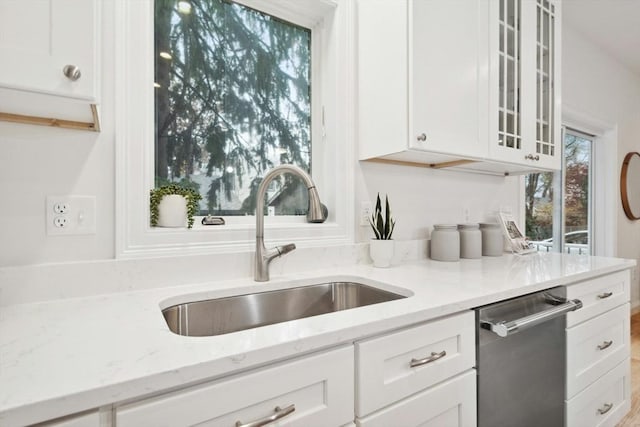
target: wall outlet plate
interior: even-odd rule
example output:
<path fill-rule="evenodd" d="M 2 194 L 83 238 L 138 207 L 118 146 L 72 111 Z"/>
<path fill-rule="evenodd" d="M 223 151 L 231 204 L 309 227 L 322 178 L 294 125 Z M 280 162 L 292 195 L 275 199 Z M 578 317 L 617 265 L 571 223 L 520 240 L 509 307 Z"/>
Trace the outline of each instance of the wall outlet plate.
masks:
<path fill-rule="evenodd" d="M 91 196 L 64 195 L 60 196 L 46 196 L 46 233 L 50 236 L 73 235 L 90 235 L 96 233 L 96 196 Z"/>
<path fill-rule="evenodd" d="M 360 220 L 360 226 L 365 226 L 369 225 L 369 219 L 371 218 L 372 212 L 372 206 L 371 202 L 367 201 L 363 201 L 365 202 L 361 202 L 360 215 L 359 214 Z"/>

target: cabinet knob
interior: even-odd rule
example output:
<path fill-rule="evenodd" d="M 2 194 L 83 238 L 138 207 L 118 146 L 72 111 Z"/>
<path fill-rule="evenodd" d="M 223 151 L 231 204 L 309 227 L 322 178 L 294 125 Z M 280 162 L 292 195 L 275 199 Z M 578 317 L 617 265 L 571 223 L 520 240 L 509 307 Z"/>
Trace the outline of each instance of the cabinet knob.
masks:
<path fill-rule="evenodd" d="M 81 77 L 81 73 L 80 68 L 74 65 L 65 65 L 63 69 L 63 74 L 70 80 L 72 81 L 76 81 Z"/>
<path fill-rule="evenodd" d="M 422 142 L 426 141 L 427 137 L 425 133 L 421 133 L 421 134 L 417 136 L 417 140 Z"/>

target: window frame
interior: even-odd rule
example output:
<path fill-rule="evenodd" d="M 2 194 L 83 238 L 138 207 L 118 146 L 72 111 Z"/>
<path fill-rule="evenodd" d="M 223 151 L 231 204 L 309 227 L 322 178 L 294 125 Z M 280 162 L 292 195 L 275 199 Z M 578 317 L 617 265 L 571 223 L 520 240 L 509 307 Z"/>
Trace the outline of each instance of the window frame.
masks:
<path fill-rule="evenodd" d="M 617 156 L 618 138 L 618 132 L 617 125 L 603 120 L 567 104 L 562 105 L 562 126 L 593 137 L 592 144 L 591 205 L 592 209 L 591 222 L 591 256 L 617 256 L 617 232 L 618 214 L 617 210 L 619 190 L 618 185 L 618 160 Z M 520 223 L 525 225 L 525 175 L 520 177 Z M 562 153 L 563 159 L 562 175 L 564 175 L 564 153 Z M 564 230 L 564 216 L 561 221 Z M 564 189 L 564 176 L 562 185 Z M 564 148 L 564 136 L 562 139 Z M 557 240 L 555 235 L 553 240 Z"/>
<path fill-rule="evenodd" d="M 149 190 L 154 187 L 154 67 L 154 27 L 153 0 L 117 0 L 115 8 L 116 38 L 115 42 L 116 152 L 116 258 L 126 258 L 251 251 L 255 245 L 255 216 L 230 217 L 225 226 L 201 226 L 197 218 L 193 230 L 150 227 L 149 221 Z M 323 224 L 304 223 L 304 216 L 268 217 L 265 222 L 265 234 L 268 244 L 286 243 L 293 239 L 300 248 L 353 243 L 353 210 L 347 207 L 353 205 L 353 191 L 337 191 L 353 187 L 352 165 L 355 118 L 353 96 L 354 51 L 352 29 L 353 6 L 347 0 L 236 0 L 241 4 L 312 29 L 312 175 L 322 199 L 329 208 L 329 219 Z"/>

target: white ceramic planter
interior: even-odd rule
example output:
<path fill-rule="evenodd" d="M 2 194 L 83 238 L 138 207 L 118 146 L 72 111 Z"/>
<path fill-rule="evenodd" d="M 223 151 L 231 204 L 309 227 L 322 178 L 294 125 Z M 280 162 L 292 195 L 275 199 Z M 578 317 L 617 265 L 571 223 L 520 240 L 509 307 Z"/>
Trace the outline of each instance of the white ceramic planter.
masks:
<path fill-rule="evenodd" d="M 380 267 L 385 268 L 391 266 L 391 262 L 394 254 L 394 240 L 384 240 L 370 239 L 370 255 L 373 261 L 373 265 L 376 267 Z"/>
<path fill-rule="evenodd" d="M 181 195 L 165 195 L 161 200 L 158 206 L 158 219 L 157 226 L 162 227 L 187 227 L 187 201 L 185 197 Z"/>

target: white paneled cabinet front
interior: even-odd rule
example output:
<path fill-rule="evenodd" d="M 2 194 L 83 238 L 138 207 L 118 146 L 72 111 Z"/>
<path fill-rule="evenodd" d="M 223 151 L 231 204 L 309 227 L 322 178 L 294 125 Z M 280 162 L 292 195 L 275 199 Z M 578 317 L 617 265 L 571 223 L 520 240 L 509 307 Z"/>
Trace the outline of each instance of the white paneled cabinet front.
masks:
<path fill-rule="evenodd" d="M 0 87 L 15 89 L 94 101 L 97 95 L 97 68 L 99 15 L 97 0 L 0 0 L 0 55 L 4 64 L 0 69 Z M 65 66 L 76 67 L 81 75 L 74 80 L 73 68 L 68 68 L 65 75 Z"/>
<path fill-rule="evenodd" d="M 600 427 L 609 426 L 614 427 L 629 411 L 631 407 L 631 397 L 630 384 L 631 380 L 630 359 L 626 359 L 579 394 L 567 402 L 566 415 L 568 427 Z"/>
<path fill-rule="evenodd" d="M 490 0 L 489 43 L 490 47 L 489 136 L 490 157 L 497 160 L 546 169 L 560 169 L 562 157 L 560 87 L 560 48 L 561 44 L 560 2 L 553 0 Z"/>
<path fill-rule="evenodd" d="M 354 364 L 353 347 L 349 346 L 294 360 L 194 387 L 116 408 L 116 426 L 123 427 L 233 426 L 244 426 L 262 419 L 267 425 L 270 418 L 277 426 L 341 426 L 353 421 L 354 383 Z"/>
<path fill-rule="evenodd" d="M 479 143 L 480 103 L 483 77 L 477 65 L 482 51 L 482 22 L 479 18 L 480 6 L 478 1 L 423 0 L 359 0 L 357 4 L 358 24 L 358 81 L 360 158 L 364 159 L 382 156 L 411 149 L 439 153 L 486 157 L 487 145 Z"/>
<path fill-rule="evenodd" d="M 567 356 L 566 375 L 566 425 L 570 427 L 615 426 L 630 409 L 630 272 L 626 270 L 584 281 L 567 287 L 567 298 L 572 299 L 577 298 L 583 301 L 584 307 L 567 315 L 566 344 Z"/>
<path fill-rule="evenodd" d="M 474 165 L 466 164 L 464 168 L 497 172 L 519 172 L 542 169 L 560 169 L 562 151 L 560 113 L 560 4 L 553 0 L 360 0 L 357 4 L 359 156 L 361 160 L 378 159 L 437 165 L 459 165 L 461 160 L 474 160 Z"/>
<path fill-rule="evenodd" d="M 99 411 L 91 411 L 87 413 L 76 415 L 71 415 L 58 419 L 38 424 L 39 427 L 101 427 L 110 426 L 109 422 L 102 422 Z"/>
<path fill-rule="evenodd" d="M 356 417 L 362 418 L 378 410 L 438 384 L 471 369 L 475 364 L 475 340 L 474 313 L 469 311 L 389 334 L 356 343 L 356 365 L 358 366 L 356 378 Z M 459 402 L 452 400 L 448 392 L 435 392 L 429 393 L 429 399 L 440 403 L 443 409 L 458 406 Z M 404 415 L 405 425 L 420 425 L 426 415 L 419 410 Z M 420 408 L 421 405 L 407 403 L 406 408 Z M 475 416 L 472 424 L 468 418 L 463 426 L 475 425 Z M 471 409 L 475 413 L 475 404 Z M 431 417 L 438 414 L 431 412 Z M 475 384 L 475 374 L 472 383 Z"/>
<path fill-rule="evenodd" d="M 477 405 L 476 390 L 476 372 L 472 370 L 414 395 L 398 403 L 385 408 L 371 415 L 357 420 L 357 427 L 415 426 L 426 427 L 470 427 L 476 425 L 476 409 Z"/>
<path fill-rule="evenodd" d="M 629 304 L 625 304 L 599 316 L 567 330 L 567 397 L 571 398 L 578 392 L 596 380 L 621 362 L 629 357 L 630 351 L 630 326 L 629 315 L 630 309 Z"/>

